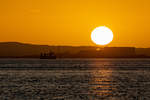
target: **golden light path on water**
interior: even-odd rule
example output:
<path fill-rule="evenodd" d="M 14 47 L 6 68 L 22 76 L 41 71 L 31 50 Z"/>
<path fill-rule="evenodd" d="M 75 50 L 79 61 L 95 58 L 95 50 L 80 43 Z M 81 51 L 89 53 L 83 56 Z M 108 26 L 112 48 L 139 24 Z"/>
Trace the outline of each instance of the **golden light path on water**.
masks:
<path fill-rule="evenodd" d="M 106 65 L 112 64 L 108 62 L 104 64 L 103 63 L 101 64 L 95 64 L 97 63 L 93 64 L 95 63 L 92 64 L 94 68 L 94 70 L 92 72 L 91 77 L 92 75 L 92 80 L 90 84 L 91 84 L 91 91 L 89 91 L 90 93 L 88 94 L 92 94 L 96 97 L 94 99 L 98 100 L 96 99 L 100 98 L 98 99 L 105 99 L 103 98 L 110 96 L 110 98 L 113 94 L 113 91 L 117 90 L 116 89 L 114 84 L 111 83 L 113 83 L 113 79 L 112 76 L 113 70 L 108 68 L 108 66 Z M 90 98 L 93 99 L 93 98 L 94 97 Z"/>

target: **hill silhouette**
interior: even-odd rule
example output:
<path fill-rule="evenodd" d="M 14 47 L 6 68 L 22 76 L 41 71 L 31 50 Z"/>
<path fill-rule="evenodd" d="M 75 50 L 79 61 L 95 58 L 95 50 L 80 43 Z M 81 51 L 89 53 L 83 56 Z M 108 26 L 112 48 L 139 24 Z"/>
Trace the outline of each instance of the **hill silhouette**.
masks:
<path fill-rule="evenodd" d="M 84 46 L 75 47 L 71 46 L 55 46 L 41 45 L 29 44 L 25 43 L 13 42 L 0 42 L 0 56 L 1 58 L 6 57 L 37 57 L 39 56 L 41 52 L 47 52 L 52 51 L 56 53 L 57 55 L 59 54 L 63 55 L 62 54 L 70 53 L 68 54 L 74 54 L 80 51 L 81 50 L 88 50 L 86 49 L 90 50 L 92 49 L 94 50 L 98 47 Z"/>
<path fill-rule="evenodd" d="M 82 58 L 82 57 L 87 58 L 92 58 L 97 57 L 95 58 L 102 57 L 103 57 L 102 54 L 99 54 L 102 52 L 95 50 L 99 47 L 91 46 L 57 46 L 41 45 L 31 44 L 15 42 L 0 42 L 0 58 L 12 58 L 16 57 L 31 58 L 39 58 L 41 52 L 47 52 L 51 51 L 55 53 L 58 56 L 56 57 L 65 58 Z M 146 56 L 150 56 L 150 48 L 135 48 L 135 54 L 137 55 Z M 110 49 L 108 48 L 111 52 L 111 46 Z M 118 49 L 121 47 L 117 47 Z M 120 54 L 122 53 L 121 51 Z M 111 55 L 110 53 L 109 55 Z"/>
<path fill-rule="evenodd" d="M 1 42 L 0 45 L 0 57 L 17 57 L 31 55 L 39 55 L 40 52 L 43 51 L 49 50 L 51 48 L 47 45 L 35 45 L 22 43 L 16 42 Z"/>

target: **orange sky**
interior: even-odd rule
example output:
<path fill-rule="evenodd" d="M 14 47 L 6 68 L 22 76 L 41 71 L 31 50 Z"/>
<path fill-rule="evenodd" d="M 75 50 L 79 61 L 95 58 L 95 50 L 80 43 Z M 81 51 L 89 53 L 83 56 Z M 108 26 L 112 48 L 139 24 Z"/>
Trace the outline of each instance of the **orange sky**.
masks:
<path fill-rule="evenodd" d="M 146 47 L 150 47 L 150 5 L 150 0 L 1 0 L 0 3 L 0 42 L 10 41 L 14 41 L 28 43 L 38 44 L 59 45 L 95 45 L 91 40 L 91 32 L 95 27 L 102 26 L 106 26 L 110 28 L 114 33 L 114 39 L 110 46 L 127 46 Z"/>

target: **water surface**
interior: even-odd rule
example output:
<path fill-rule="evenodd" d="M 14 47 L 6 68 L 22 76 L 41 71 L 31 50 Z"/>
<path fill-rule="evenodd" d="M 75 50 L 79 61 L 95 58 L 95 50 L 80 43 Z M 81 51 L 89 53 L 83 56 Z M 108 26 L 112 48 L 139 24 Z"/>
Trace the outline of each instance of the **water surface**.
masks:
<path fill-rule="evenodd" d="M 150 59 L 63 59 L 51 60 L 29 59 L 0 59 L 0 100 L 150 100 Z"/>

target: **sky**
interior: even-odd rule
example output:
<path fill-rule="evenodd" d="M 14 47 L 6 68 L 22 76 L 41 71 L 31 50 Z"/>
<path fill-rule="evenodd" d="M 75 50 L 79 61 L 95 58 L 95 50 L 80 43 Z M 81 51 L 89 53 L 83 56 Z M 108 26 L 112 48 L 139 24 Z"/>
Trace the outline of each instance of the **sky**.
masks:
<path fill-rule="evenodd" d="M 150 0 L 0 0 L 0 42 L 11 42 L 11 41 L 36 44 L 58 45 L 84 46 L 96 46 L 91 40 L 91 33 L 93 29 L 99 26 L 107 26 L 113 31 L 114 35 L 114 40 L 108 46 L 123 46 L 146 47 L 150 47 L 150 5 Z"/>

